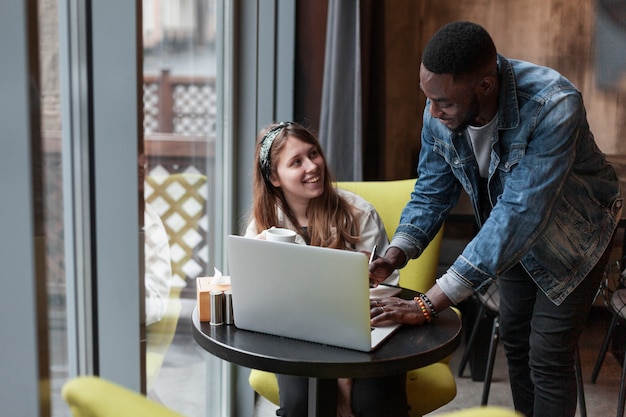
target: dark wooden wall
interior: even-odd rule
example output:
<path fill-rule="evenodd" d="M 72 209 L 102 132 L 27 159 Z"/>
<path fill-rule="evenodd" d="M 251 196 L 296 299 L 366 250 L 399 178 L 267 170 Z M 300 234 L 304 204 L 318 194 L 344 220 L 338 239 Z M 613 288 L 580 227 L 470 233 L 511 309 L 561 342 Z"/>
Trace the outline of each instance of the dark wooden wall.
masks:
<path fill-rule="evenodd" d="M 328 0 L 298 0 L 296 7 L 296 60 L 295 65 L 296 69 L 294 90 L 295 90 L 294 104 L 295 120 L 317 132 L 319 129 L 320 109 L 324 63 L 326 25 Z"/>
<path fill-rule="evenodd" d="M 484 26 L 491 34 L 500 53 L 508 57 L 526 60 L 555 68 L 576 84 L 583 94 L 591 126 L 601 149 L 609 155 L 626 155 L 626 141 L 622 140 L 626 135 L 626 92 L 600 90 L 595 79 L 594 62 L 594 29 L 595 21 L 594 0 L 517 0 L 431 1 L 397 0 L 390 1 L 364 0 L 364 46 L 364 89 L 366 100 L 364 107 L 366 179 L 393 179 L 413 177 L 420 146 L 419 141 L 422 114 L 425 100 L 418 87 L 418 74 L 421 49 L 432 34 L 445 23 L 457 20 L 471 20 Z M 315 47 L 309 42 L 307 48 L 321 47 L 322 53 L 308 49 L 297 54 L 308 81 L 297 85 L 297 94 L 311 97 L 321 90 L 321 75 L 311 73 L 323 69 L 323 42 L 325 27 L 327 1 L 299 0 L 299 20 L 324 19 L 308 25 L 306 31 L 299 31 L 299 46 L 306 37 L 314 36 L 318 41 Z M 309 119 L 319 121 L 319 93 L 316 102 L 310 100 L 298 110 Z"/>

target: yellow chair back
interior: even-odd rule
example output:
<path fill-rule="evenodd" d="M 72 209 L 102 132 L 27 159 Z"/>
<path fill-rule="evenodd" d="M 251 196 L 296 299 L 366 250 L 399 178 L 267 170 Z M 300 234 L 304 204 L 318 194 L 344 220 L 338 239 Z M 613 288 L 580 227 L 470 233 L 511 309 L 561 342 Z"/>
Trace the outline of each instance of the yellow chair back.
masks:
<path fill-rule="evenodd" d="M 73 417 L 134 417 L 139 416 L 162 417 L 184 417 L 158 403 L 149 400 L 144 396 L 112 382 L 95 376 L 79 376 L 65 383 L 62 390 L 62 397 L 69 406 Z"/>
<path fill-rule="evenodd" d="M 416 179 L 405 179 L 405 180 L 349 182 L 338 182 L 336 187 L 353 192 L 368 201 L 375 207 L 385 226 L 390 241 L 399 222 L 401 213 L 404 207 L 409 200 L 415 184 Z M 420 256 L 416 259 L 410 260 L 406 266 L 400 270 L 400 286 L 417 291 L 425 292 L 434 284 L 437 277 L 437 270 L 443 231 L 443 226 L 435 237 Z"/>

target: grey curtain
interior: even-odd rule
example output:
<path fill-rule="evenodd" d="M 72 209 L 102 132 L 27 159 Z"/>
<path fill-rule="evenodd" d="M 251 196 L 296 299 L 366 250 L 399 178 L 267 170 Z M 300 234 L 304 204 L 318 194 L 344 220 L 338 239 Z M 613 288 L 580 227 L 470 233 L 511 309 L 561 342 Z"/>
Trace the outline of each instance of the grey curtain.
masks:
<path fill-rule="evenodd" d="M 328 11 L 323 84 L 319 134 L 320 140 L 327 157 L 330 169 L 339 181 L 359 181 L 363 178 L 362 155 L 362 104 L 360 24 L 360 0 L 328 0 Z"/>

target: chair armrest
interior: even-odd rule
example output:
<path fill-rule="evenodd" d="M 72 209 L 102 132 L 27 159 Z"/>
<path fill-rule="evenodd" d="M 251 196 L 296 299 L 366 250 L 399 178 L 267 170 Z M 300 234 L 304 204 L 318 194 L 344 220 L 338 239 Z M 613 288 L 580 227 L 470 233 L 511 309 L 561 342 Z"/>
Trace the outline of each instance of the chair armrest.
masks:
<path fill-rule="evenodd" d="M 462 410 L 450 412 L 439 414 L 434 414 L 433 417 L 524 417 L 523 415 L 517 412 L 502 407 L 496 406 L 485 406 L 481 407 L 474 407 Z"/>
<path fill-rule="evenodd" d="M 124 387 L 94 376 L 81 376 L 68 381 L 62 389 L 62 396 L 70 407 L 73 417 L 108 417 L 112 416 L 123 417 L 149 416 L 154 417 L 183 417 L 183 416 L 163 406 L 148 399 L 142 395 Z"/>

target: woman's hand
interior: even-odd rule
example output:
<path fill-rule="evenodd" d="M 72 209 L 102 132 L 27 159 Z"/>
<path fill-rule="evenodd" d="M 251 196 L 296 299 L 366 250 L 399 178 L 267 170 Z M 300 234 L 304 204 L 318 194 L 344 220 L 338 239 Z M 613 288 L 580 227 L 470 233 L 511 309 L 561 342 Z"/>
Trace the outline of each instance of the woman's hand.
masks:
<path fill-rule="evenodd" d="M 380 299 L 370 299 L 371 326 L 383 325 L 386 322 L 395 322 L 414 325 L 422 325 L 426 320 L 419 307 L 416 301 L 412 300 L 406 300 L 395 297 L 389 297 Z"/>
<path fill-rule="evenodd" d="M 339 378 L 337 381 L 338 387 L 337 410 L 336 417 L 354 417 L 354 414 L 351 405 L 352 379 L 346 378 Z"/>

